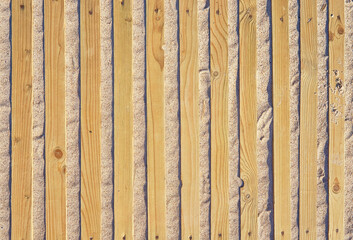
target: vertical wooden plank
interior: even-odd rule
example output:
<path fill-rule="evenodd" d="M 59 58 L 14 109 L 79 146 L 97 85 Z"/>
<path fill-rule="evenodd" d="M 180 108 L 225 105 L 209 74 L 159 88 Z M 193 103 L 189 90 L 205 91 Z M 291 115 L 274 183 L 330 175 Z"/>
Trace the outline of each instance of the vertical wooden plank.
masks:
<path fill-rule="evenodd" d="M 12 165 L 11 188 L 11 239 L 32 239 L 32 222 L 33 218 L 32 213 L 32 160 L 33 156 L 32 143 L 32 48 L 32 0 L 13 0 L 12 3 L 12 133 L 11 137 L 12 141 Z"/>
<path fill-rule="evenodd" d="M 256 77 L 257 57 L 256 48 L 257 50 L 256 35 L 256 0 L 240 0 L 239 15 L 240 31 L 239 35 L 240 47 L 239 51 L 240 55 L 240 131 L 240 176 L 243 182 L 241 190 L 241 239 L 257 239 L 257 220 L 258 216 L 257 212 L 258 198 L 257 167 L 256 138 L 257 140 L 257 100 Z"/>
<path fill-rule="evenodd" d="M 65 139 L 66 133 L 65 106 L 65 46 L 64 23 L 64 0 L 53 1 L 51 0 L 44 0 L 44 22 L 45 56 L 45 112 L 46 116 L 45 135 L 46 175 L 46 235 L 47 239 L 66 239 L 66 143 Z"/>
<path fill-rule="evenodd" d="M 330 0 L 329 4 L 329 84 L 330 88 L 329 93 L 329 187 L 329 239 L 344 239 L 344 161 L 345 157 L 344 152 L 344 113 L 345 105 L 344 88 L 345 84 L 344 77 L 344 35 L 345 30 L 344 7 L 344 0 Z"/>
<path fill-rule="evenodd" d="M 290 92 L 289 69 L 289 44 L 288 21 L 288 0 L 272 0 L 272 16 L 273 56 L 273 89 L 274 133 L 273 146 L 274 184 L 274 219 L 275 239 L 291 239 L 290 193 Z"/>
<path fill-rule="evenodd" d="M 147 154 L 147 171 L 148 193 L 148 235 L 149 239 L 166 239 L 166 207 L 165 184 L 165 150 L 164 97 L 164 51 L 162 48 L 164 41 L 164 0 L 147 0 L 147 64 Z"/>
<path fill-rule="evenodd" d="M 228 0 L 210 0 L 210 11 L 211 65 L 211 239 L 229 239 L 229 218 L 228 214 L 229 210 L 229 190 L 228 167 L 228 90 Z"/>
<path fill-rule="evenodd" d="M 316 239 L 316 206 L 317 184 L 317 94 L 317 70 L 318 66 L 317 61 L 317 9 L 316 0 L 300 0 L 300 32 L 301 66 L 300 121 L 300 208 L 299 217 L 300 239 Z"/>
<path fill-rule="evenodd" d="M 81 26 L 81 119 L 81 225 L 81 233 L 82 239 L 100 239 L 101 235 L 101 174 L 100 145 L 100 124 L 101 120 L 100 101 L 100 7 L 99 0 L 86 0 L 81 2 L 80 6 Z"/>
<path fill-rule="evenodd" d="M 181 179 L 182 183 L 181 194 L 181 223 L 182 239 L 200 239 L 199 224 L 200 205 L 199 200 L 199 113 L 199 97 L 198 43 L 197 6 L 197 0 L 181 0 L 179 5 L 180 37 L 180 94 L 181 128 Z"/>
<path fill-rule="evenodd" d="M 133 239 L 133 108 L 132 95 L 133 87 L 132 64 L 132 0 L 123 0 L 121 1 L 114 1 L 113 5 L 114 33 L 114 100 L 114 138 L 115 142 L 114 147 L 114 156 L 115 162 L 114 173 L 114 182 L 115 186 L 114 193 L 114 199 L 115 233 L 115 239 Z"/>

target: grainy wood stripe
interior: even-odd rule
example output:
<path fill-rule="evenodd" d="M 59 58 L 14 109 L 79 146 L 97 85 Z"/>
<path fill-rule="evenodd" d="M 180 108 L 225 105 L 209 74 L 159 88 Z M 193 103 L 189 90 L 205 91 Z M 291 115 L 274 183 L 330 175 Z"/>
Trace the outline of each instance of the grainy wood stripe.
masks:
<path fill-rule="evenodd" d="M 317 70 L 318 66 L 317 61 L 317 7 L 316 0 L 300 0 L 300 33 L 301 65 L 300 120 L 300 202 L 299 218 L 300 239 L 316 239 L 316 206 L 317 184 Z"/>
<path fill-rule="evenodd" d="M 229 192 L 228 165 L 228 111 L 228 0 L 210 0 L 210 16 L 211 74 L 211 239 L 229 239 Z"/>
<path fill-rule="evenodd" d="M 180 30 L 180 94 L 181 128 L 181 179 L 182 183 L 181 194 L 181 221 L 182 239 L 200 239 L 199 220 L 200 211 L 199 192 L 199 117 L 198 113 L 199 109 L 199 97 L 198 42 L 197 7 L 197 0 L 181 0 L 179 8 Z"/>
<path fill-rule="evenodd" d="M 80 29 L 81 35 L 81 233 L 82 239 L 100 239 L 101 235 L 101 170 L 100 147 L 100 124 L 101 120 L 100 101 L 100 83 L 101 79 L 100 74 L 100 9 L 99 0 L 86 0 L 81 2 L 80 6 L 81 25 Z"/>
<path fill-rule="evenodd" d="M 45 112 L 46 116 L 45 127 L 46 182 L 46 239 L 66 239 L 66 143 L 65 139 L 66 131 L 65 108 L 65 46 L 64 23 L 64 0 L 53 1 L 51 0 L 44 0 L 44 28 L 45 50 Z"/>
<path fill-rule="evenodd" d="M 114 210 L 115 222 L 114 226 L 115 239 L 124 239 L 129 240 L 133 239 L 133 147 L 133 108 L 132 95 L 133 87 L 132 64 L 132 0 L 124 0 L 120 1 L 114 1 L 113 5 L 114 33 L 114 102 L 114 138 L 115 142 L 114 147 L 114 157 L 115 161 L 114 170 Z"/>
<path fill-rule="evenodd" d="M 290 92 L 289 69 L 289 47 L 288 18 L 288 0 L 272 0 L 272 15 L 273 57 L 273 107 L 274 117 L 273 121 L 274 125 L 273 154 L 274 176 L 274 219 L 275 239 L 291 239 L 290 190 Z"/>
<path fill-rule="evenodd" d="M 32 149 L 32 58 L 32 0 L 13 0 L 12 3 L 12 129 L 11 138 L 12 142 L 11 201 L 11 239 L 32 239 L 32 222 L 33 218 L 32 213 L 32 160 L 33 156 Z"/>
<path fill-rule="evenodd" d="M 149 239 L 166 239 L 166 207 L 165 184 L 165 146 L 164 93 L 164 51 L 162 48 L 164 41 L 164 0 L 147 0 L 147 34 L 147 110 L 147 165 L 148 199 L 148 235 Z"/>
<path fill-rule="evenodd" d="M 243 182 L 241 190 L 241 239 L 258 239 L 257 228 L 257 221 L 258 215 L 257 211 L 258 199 L 257 164 L 256 144 L 257 134 L 257 102 L 256 77 L 257 55 L 256 51 L 257 47 L 256 40 L 256 0 L 240 0 L 239 13 L 240 32 L 239 35 L 240 47 L 239 51 L 240 57 L 240 141 L 240 176 Z"/>
<path fill-rule="evenodd" d="M 344 161 L 345 157 L 344 152 L 344 122 L 345 96 L 344 65 L 344 35 L 345 30 L 344 7 L 344 0 L 330 0 L 329 3 L 329 80 L 329 151 L 329 233 L 329 239 L 333 240 L 344 239 Z"/>

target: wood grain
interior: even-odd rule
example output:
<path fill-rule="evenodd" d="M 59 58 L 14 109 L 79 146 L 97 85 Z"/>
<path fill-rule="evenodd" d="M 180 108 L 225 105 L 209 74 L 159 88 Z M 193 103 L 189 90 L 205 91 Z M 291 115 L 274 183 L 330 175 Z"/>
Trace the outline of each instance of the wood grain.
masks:
<path fill-rule="evenodd" d="M 317 70 L 318 66 L 317 61 L 317 7 L 316 0 L 300 0 L 300 23 L 301 73 L 300 112 L 300 190 L 299 223 L 300 239 L 316 239 L 316 206 L 317 184 Z"/>
<path fill-rule="evenodd" d="M 66 146 L 65 93 L 65 56 L 64 9 L 64 0 L 53 1 L 51 0 L 44 0 L 44 28 L 45 50 L 45 112 L 46 116 L 45 127 L 46 182 L 46 239 L 66 239 Z"/>
<path fill-rule="evenodd" d="M 133 101 L 132 97 L 133 89 L 132 62 L 132 0 L 126 0 L 122 1 L 114 1 L 113 9 L 114 29 L 114 103 L 114 157 L 115 161 L 114 168 L 114 200 L 114 211 L 115 221 L 114 226 L 115 239 L 125 239 L 129 240 L 133 239 L 133 167 L 134 163 L 133 158 Z"/>
<path fill-rule="evenodd" d="M 181 194 L 181 227 L 182 235 L 181 239 L 200 239 L 199 218 L 200 213 L 199 190 L 199 100 L 199 96 L 198 42 L 197 7 L 197 0 L 181 0 L 179 4 L 180 38 L 180 89 L 181 147 L 181 179 L 182 183 Z"/>
<path fill-rule="evenodd" d="M 147 158 L 148 206 L 148 239 L 166 239 L 166 208 L 165 185 L 165 125 L 164 114 L 165 110 L 164 101 L 164 51 L 162 47 L 164 43 L 164 0 L 147 0 L 147 34 L 147 90 Z"/>
<path fill-rule="evenodd" d="M 210 0 L 210 29 L 211 85 L 211 239 L 229 239 L 229 190 L 228 167 L 229 160 L 228 157 L 229 153 L 228 148 L 228 0 Z"/>
<path fill-rule="evenodd" d="M 258 209 L 258 193 L 257 170 L 257 155 L 256 151 L 257 129 L 257 105 L 256 72 L 257 60 L 256 25 L 256 0 L 241 0 L 239 7 L 239 21 L 240 25 L 239 32 L 240 49 L 239 47 L 240 77 L 240 176 L 243 182 L 241 189 L 241 239 L 258 239 L 257 227 Z"/>
<path fill-rule="evenodd" d="M 11 150 L 12 154 L 11 189 L 11 239 L 32 239 L 33 216 L 32 213 L 32 160 L 33 156 L 32 149 L 32 53 L 32 0 L 13 0 L 12 3 L 12 118 L 12 131 L 11 136 L 12 146 Z"/>
<path fill-rule="evenodd" d="M 82 239 L 96 240 L 101 238 L 101 175 L 100 142 L 101 141 L 100 132 L 101 113 L 100 108 L 100 83 L 101 79 L 100 74 L 100 7 L 99 0 L 88 0 L 81 1 L 80 8 L 81 26 L 80 30 L 81 34 L 81 233 Z"/>
<path fill-rule="evenodd" d="M 289 69 L 289 44 L 288 21 L 288 0 L 272 0 L 272 21 L 273 51 L 273 109 L 274 117 L 273 122 L 274 126 L 273 153 L 274 181 L 274 219 L 275 239 L 291 239 L 291 228 L 290 179 L 290 92 Z"/>
<path fill-rule="evenodd" d="M 329 3 L 329 84 L 329 239 L 332 240 L 344 239 L 344 168 L 345 164 L 344 143 L 344 127 L 345 121 L 344 117 L 345 103 L 345 96 L 344 63 L 344 35 L 345 30 L 344 5 L 344 0 L 330 0 Z"/>

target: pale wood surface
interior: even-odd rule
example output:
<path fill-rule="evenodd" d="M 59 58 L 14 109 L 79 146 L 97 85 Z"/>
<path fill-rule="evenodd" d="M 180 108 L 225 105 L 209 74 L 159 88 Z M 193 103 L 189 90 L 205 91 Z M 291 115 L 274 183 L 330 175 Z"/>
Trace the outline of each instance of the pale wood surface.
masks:
<path fill-rule="evenodd" d="M 210 35 L 211 81 L 211 239 L 229 239 L 229 190 L 228 167 L 229 160 L 228 157 L 229 153 L 228 148 L 228 0 L 210 0 Z"/>
<path fill-rule="evenodd" d="M 147 161 L 148 209 L 148 235 L 149 239 L 157 239 L 166 240 L 166 207 L 165 184 L 165 128 L 164 111 L 164 50 L 161 48 L 164 43 L 164 0 L 147 0 L 147 27 L 146 31 L 147 37 L 147 96 Z"/>
<path fill-rule="evenodd" d="M 317 61 L 317 7 L 316 0 L 300 0 L 300 32 L 301 60 L 301 80 L 300 84 L 301 88 L 300 97 L 300 173 L 300 188 L 299 225 L 300 239 L 316 239 L 316 210 L 317 180 L 317 70 L 318 66 Z"/>
<path fill-rule="evenodd" d="M 273 124 L 274 128 L 273 151 L 274 185 L 274 219 L 275 239 L 291 239 L 291 235 L 290 186 L 290 92 L 289 69 L 289 48 L 288 19 L 288 0 L 273 0 L 271 4 L 272 6 L 272 16 L 273 56 L 273 111 L 274 115 Z"/>
<path fill-rule="evenodd" d="M 32 213 L 32 160 L 33 156 L 32 149 L 32 59 L 32 0 L 13 0 L 12 3 L 12 118 L 12 132 L 11 138 L 12 142 L 11 197 L 11 239 L 32 239 L 32 222 L 33 218 Z"/>
<path fill-rule="evenodd" d="M 257 227 L 258 209 L 258 201 L 257 163 L 256 144 L 257 136 L 257 100 L 256 77 L 257 55 L 256 51 L 257 47 L 256 38 L 256 0 L 240 0 L 239 13 L 240 31 L 239 35 L 240 47 L 239 51 L 240 89 L 240 176 L 243 182 L 243 186 L 241 189 L 241 196 L 240 200 L 241 204 L 241 239 L 258 239 Z"/>
<path fill-rule="evenodd" d="M 115 239 L 133 239 L 133 156 L 133 103 L 132 95 L 133 87 L 132 64 L 132 0 L 125 0 L 123 1 L 114 1 L 113 17 L 114 21 L 114 100 L 114 157 L 115 161 L 114 168 L 114 214 L 115 218 L 114 227 Z"/>
<path fill-rule="evenodd" d="M 101 79 L 100 74 L 100 9 L 99 0 L 88 0 L 81 1 L 80 8 L 81 25 L 80 29 L 81 35 L 81 233 L 82 239 L 88 239 L 93 240 L 100 239 L 101 235 L 101 176 L 100 143 L 100 124 L 101 120 L 100 101 L 100 83 Z"/>
<path fill-rule="evenodd" d="M 182 183 L 181 194 L 181 223 L 182 239 L 200 239 L 199 218 L 200 213 L 199 190 L 199 117 L 198 113 L 199 109 L 199 97 L 198 43 L 197 6 L 197 0 L 182 0 L 179 2 L 180 36 L 180 92 L 181 144 L 181 179 Z"/>
<path fill-rule="evenodd" d="M 329 149 L 329 239 L 333 240 L 342 239 L 344 238 L 344 163 L 345 156 L 344 153 L 344 108 L 345 100 L 344 93 L 345 89 L 344 72 L 344 39 L 345 33 L 344 4 L 344 0 L 330 0 L 329 3 L 329 77 Z"/>
<path fill-rule="evenodd" d="M 64 0 L 53 1 L 51 0 L 44 0 L 44 28 L 45 50 L 45 112 L 46 116 L 45 127 L 46 183 L 46 239 L 66 239 L 66 147 L 65 136 L 66 132 L 65 109 L 65 50 L 64 15 Z"/>

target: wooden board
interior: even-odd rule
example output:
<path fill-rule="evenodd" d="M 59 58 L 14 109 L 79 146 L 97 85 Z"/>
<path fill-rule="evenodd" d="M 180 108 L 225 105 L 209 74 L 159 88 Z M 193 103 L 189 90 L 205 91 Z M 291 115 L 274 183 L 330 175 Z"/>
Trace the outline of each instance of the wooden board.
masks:
<path fill-rule="evenodd" d="M 198 55 L 198 45 L 197 0 L 181 0 L 179 4 L 180 38 L 180 107 L 181 127 L 180 131 L 181 137 L 181 179 L 182 183 L 181 194 L 181 223 L 182 239 L 200 239 L 199 218 L 200 213 L 199 190 L 199 99 L 199 82 Z"/>
<path fill-rule="evenodd" d="M 211 240 L 228 239 L 229 237 L 229 190 L 228 167 L 229 161 L 228 157 L 229 153 L 228 148 L 228 0 L 210 0 L 210 35 L 211 79 Z"/>
<path fill-rule="evenodd" d="M 165 125 L 164 114 L 165 110 L 164 103 L 164 51 L 162 47 L 164 43 L 164 0 L 147 0 L 147 33 L 147 89 L 146 87 L 147 95 L 147 160 L 148 204 L 148 239 L 166 239 L 166 208 L 165 185 Z"/>
<path fill-rule="evenodd" d="M 80 29 L 81 35 L 81 125 L 81 233 L 82 239 L 88 239 L 93 240 L 100 239 L 101 235 L 101 184 L 100 135 L 100 124 L 101 120 L 100 101 L 100 83 L 101 79 L 100 74 L 100 9 L 99 0 L 87 0 L 81 2 L 80 6 L 81 25 Z"/>
<path fill-rule="evenodd" d="M 12 144 L 11 153 L 12 151 L 11 186 L 11 239 L 32 239 L 33 216 L 32 213 L 32 162 L 33 158 L 32 141 L 32 49 L 32 0 L 13 0 L 12 3 L 12 118 L 12 131 L 11 136 Z"/>
<path fill-rule="evenodd" d="M 115 239 L 133 239 L 133 147 L 133 102 L 132 95 L 133 87 L 132 64 L 132 0 L 124 0 L 122 1 L 114 1 L 114 17 L 114 72 L 114 148 L 114 157 L 115 161 L 114 168 L 114 212 L 115 220 L 114 227 Z"/>
<path fill-rule="evenodd" d="M 344 35 L 345 30 L 344 7 L 344 0 L 330 0 L 329 5 L 329 87 L 329 171 L 329 239 L 344 239 L 344 161 L 345 157 L 344 152 L 344 125 L 345 121 L 344 116 L 345 103 L 344 88 L 345 84 L 344 77 Z"/>
<path fill-rule="evenodd" d="M 257 47 L 256 38 L 256 0 L 241 0 L 239 7 L 239 19 L 240 27 L 239 38 L 240 44 L 239 55 L 240 87 L 240 176 L 243 182 L 240 199 L 241 205 L 241 239 L 258 239 L 257 227 L 258 209 L 258 193 L 257 170 L 257 155 L 256 151 L 257 129 L 257 98 L 256 77 L 257 55 L 256 51 Z"/>
<path fill-rule="evenodd" d="M 51 0 L 44 0 L 44 23 L 45 55 L 45 113 L 46 115 L 45 128 L 46 184 L 46 239 L 66 239 L 66 145 L 65 136 L 66 132 L 65 109 L 65 52 L 64 7 L 64 0 L 53 1 Z"/>
<path fill-rule="evenodd" d="M 316 0 L 300 0 L 300 32 L 301 60 L 301 80 L 300 84 L 301 88 L 300 97 L 300 173 L 300 195 L 299 223 L 300 239 L 316 239 L 316 206 L 317 184 L 317 70 L 318 66 L 317 61 L 317 7 Z"/>
<path fill-rule="evenodd" d="M 289 47 L 288 18 L 288 0 L 272 0 L 272 15 L 273 57 L 273 107 L 274 117 L 273 122 L 274 126 L 273 153 L 274 181 L 274 219 L 275 239 L 291 239 L 291 229 L 290 182 L 290 92 L 289 69 Z"/>

